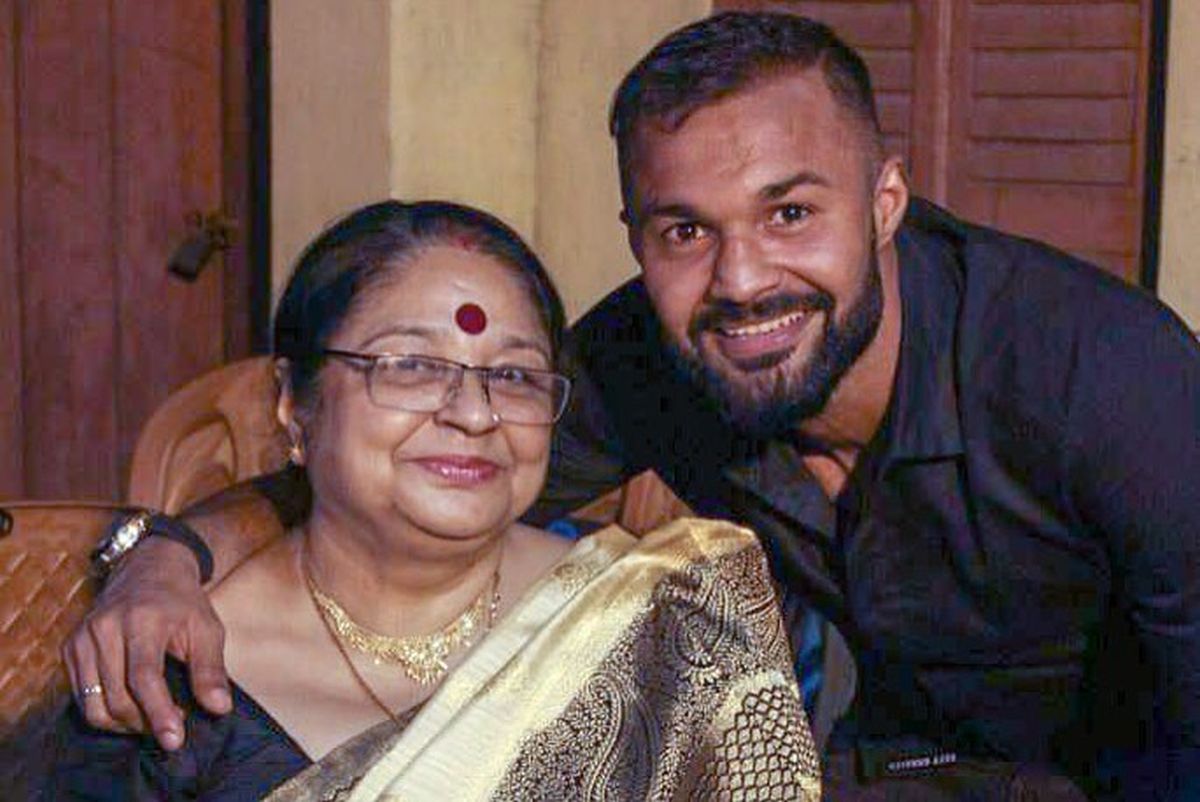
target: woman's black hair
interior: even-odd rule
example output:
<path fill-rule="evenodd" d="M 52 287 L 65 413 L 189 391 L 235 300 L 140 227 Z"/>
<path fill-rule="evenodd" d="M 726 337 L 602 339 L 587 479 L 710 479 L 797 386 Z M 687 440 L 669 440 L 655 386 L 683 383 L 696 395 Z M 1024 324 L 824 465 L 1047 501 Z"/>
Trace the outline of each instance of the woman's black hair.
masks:
<path fill-rule="evenodd" d="M 358 209 L 333 224 L 308 245 L 299 258 L 276 311 L 274 325 L 274 356 L 288 359 L 291 390 L 299 402 L 308 398 L 324 358 L 323 351 L 348 315 L 362 290 L 402 265 L 422 248 L 439 245 L 464 247 L 490 256 L 511 268 L 528 291 L 551 343 L 552 358 L 557 359 L 565 326 L 564 306 L 543 265 L 518 234 L 497 218 L 478 209 L 443 201 L 402 202 L 391 199 Z"/>

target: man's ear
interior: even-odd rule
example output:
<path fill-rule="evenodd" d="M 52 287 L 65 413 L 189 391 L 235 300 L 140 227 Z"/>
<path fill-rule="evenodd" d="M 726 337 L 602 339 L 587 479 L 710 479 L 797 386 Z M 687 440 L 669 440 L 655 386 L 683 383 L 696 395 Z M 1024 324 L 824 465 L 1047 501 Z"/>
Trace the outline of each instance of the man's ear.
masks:
<path fill-rule="evenodd" d="M 628 245 L 636 261 L 641 265 L 642 259 L 642 245 L 639 227 L 635 224 L 635 219 L 627 207 L 624 207 L 619 214 L 619 218 L 625 228 L 626 236 Z"/>
<path fill-rule="evenodd" d="M 885 160 L 878 172 L 875 183 L 873 198 L 873 218 L 877 249 L 889 245 L 905 214 L 909 199 L 909 191 L 902 159 L 898 156 L 891 156 Z"/>

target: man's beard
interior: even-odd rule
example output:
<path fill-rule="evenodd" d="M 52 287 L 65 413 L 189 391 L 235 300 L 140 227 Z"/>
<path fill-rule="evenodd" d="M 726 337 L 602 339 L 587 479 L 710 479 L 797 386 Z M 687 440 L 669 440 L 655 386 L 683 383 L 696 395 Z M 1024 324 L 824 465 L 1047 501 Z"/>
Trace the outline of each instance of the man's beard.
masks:
<path fill-rule="evenodd" d="M 721 327 L 768 319 L 797 311 L 826 313 L 821 337 L 804 363 L 788 368 L 793 351 L 780 356 L 771 355 L 742 369 L 732 366 L 712 367 L 704 362 L 698 347 L 687 353 L 674 344 L 668 346 L 677 364 L 708 398 L 717 403 L 723 417 L 742 433 L 763 439 L 793 432 L 799 422 L 822 412 L 839 381 L 873 341 L 881 322 L 883 310 L 882 280 L 877 254 L 872 243 L 868 267 L 856 297 L 842 321 L 835 320 L 835 300 L 823 290 L 800 295 L 790 293 L 780 294 L 749 305 L 715 304 L 701 312 L 689 328 L 688 337 L 694 346 L 702 333 Z"/>

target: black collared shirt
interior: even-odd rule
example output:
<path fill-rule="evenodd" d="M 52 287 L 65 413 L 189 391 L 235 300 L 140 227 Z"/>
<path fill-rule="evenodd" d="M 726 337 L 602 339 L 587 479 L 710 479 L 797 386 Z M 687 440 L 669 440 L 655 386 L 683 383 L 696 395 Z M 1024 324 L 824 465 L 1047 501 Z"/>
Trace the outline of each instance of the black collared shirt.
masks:
<path fill-rule="evenodd" d="M 550 517 L 647 468 L 653 468 L 699 513 L 738 519 L 759 531 L 778 577 L 836 623 L 854 650 L 859 670 L 858 704 L 834 740 L 920 737 L 969 754 L 1062 765 L 1101 790 L 1108 772 L 1145 773 L 1158 789 L 1179 778 L 1200 742 L 1200 347 L 1185 326 L 1154 299 L 1046 246 L 964 224 L 930 204 L 915 200 L 898 236 L 903 317 L 901 356 L 886 420 L 836 501 L 826 498 L 789 442 L 751 442 L 735 435 L 671 364 L 643 286 L 634 280 L 611 294 L 574 327 L 571 351 L 579 378 L 575 400 L 556 440 L 551 480 L 536 517 Z"/>

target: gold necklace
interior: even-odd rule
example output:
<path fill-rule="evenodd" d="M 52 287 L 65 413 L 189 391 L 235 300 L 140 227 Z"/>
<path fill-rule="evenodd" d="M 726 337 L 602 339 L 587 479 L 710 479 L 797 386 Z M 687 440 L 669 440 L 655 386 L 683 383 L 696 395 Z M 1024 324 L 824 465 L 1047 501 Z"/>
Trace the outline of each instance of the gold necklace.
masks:
<path fill-rule="evenodd" d="M 379 709 L 389 718 L 398 731 L 402 731 L 420 709 L 421 703 L 417 704 L 399 715 L 376 694 L 354 664 L 343 643 L 337 636 L 327 619 L 320 612 L 320 608 L 315 599 L 310 592 L 310 596 L 326 631 L 358 686 L 372 702 Z"/>
<path fill-rule="evenodd" d="M 430 685 L 440 681 L 448 669 L 447 659 L 451 653 L 472 643 L 477 632 L 491 630 L 500 601 L 499 584 L 499 564 L 493 574 L 490 594 L 485 589 L 460 616 L 438 631 L 427 635 L 392 637 L 374 632 L 355 622 L 341 605 L 318 588 L 305 559 L 304 572 L 310 595 L 324 622 L 340 647 L 342 643 L 373 658 L 376 664 L 385 662 L 397 664 L 409 678 L 422 685 Z M 343 651 L 352 670 L 353 665 Z"/>

